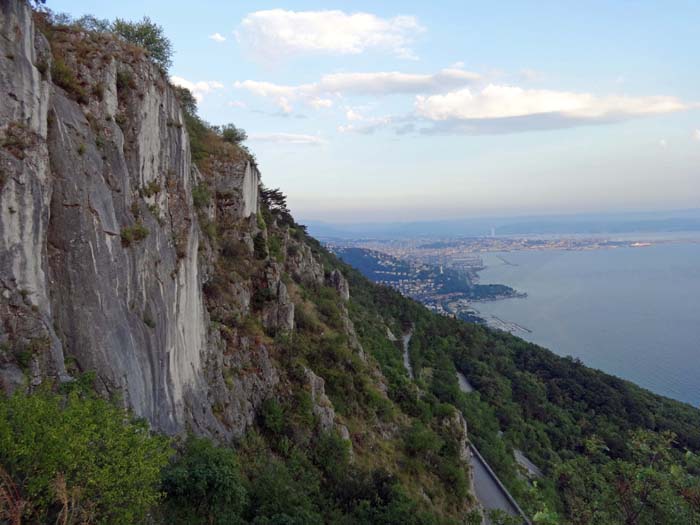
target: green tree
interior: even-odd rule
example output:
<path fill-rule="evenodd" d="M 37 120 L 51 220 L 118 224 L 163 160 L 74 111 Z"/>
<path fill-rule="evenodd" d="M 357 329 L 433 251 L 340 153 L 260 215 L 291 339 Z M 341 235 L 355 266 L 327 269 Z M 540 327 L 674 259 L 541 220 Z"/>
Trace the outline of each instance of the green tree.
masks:
<path fill-rule="evenodd" d="M 233 450 L 223 447 L 217 447 L 207 439 L 190 436 L 187 440 L 182 454 L 163 470 L 163 488 L 166 493 L 165 512 L 169 523 L 196 524 L 229 524 L 242 523 L 242 516 L 247 500 L 247 494 L 243 484 L 237 457 Z"/>
<path fill-rule="evenodd" d="M 127 21 L 122 19 L 116 19 L 112 25 L 112 31 L 128 42 L 145 49 L 152 60 L 165 71 L 167 72 L 172 64 L 172 57 L 173 51 L 171 42 L 165 35 L 162 27 L 151 21 L 149 17 L 144 17 L 141 21 L 136 22 Z"/>
<path fill-rule="evenodd" d="M 557 482 L 572 523 L 576 525 L 600 524 L 649 525 L 659 523 L 684 525 L 700 523 L 700 513 L 697 504 L 698 486 L 697 477 L 687 473 L 684 466 L 674 458 L 672 446 L 674 435 L 668 432 L 660 433 L 640 430 L 629 434 L 630 452 L 629 458 L 611 460 L 605 457 L 603 446 L 594 447 L 588 442 L 588 457 L 580 457 L 562 464 L 557 471 Z"/>
<path fill-rule="evenodd" d="M 27 395 L 18 393 L 10 397 L 0 397 L 0 464 L 7 474 L 4 485 L 10 480 L 27 503 L 24 512 L 25 520 L 34 523 L 44 522 L 77 523 L 88 522 L 122 524 L 141 522 L 147 511 L 160 500 L 160 472 L 171 452 L 167 438 L 152 434 L 144 421 L 134 420 L 127 412 L 100 398 L 75 392 L 63 396 L 45 391 Z"/>
<path fill-rule="evenodd" d="M 271 460 L 266 463 L 256 475 L 251 488 L 251 501 L 249 522 L 259 525 L 320 525 L 323 520 L 310 496 L 310 492 L 300 479 L 301 475 L 294 476 L 288 467 L 280 461 Z"/>
<path fill-rule="evenodd" d="M 243 142 L 248 139 L 247 133 L 241 128 L 236 127 L 234 124 L 230 123 L 221 127 L 221 134 L 223 139 L 227 142 L 239 145 Z"/>

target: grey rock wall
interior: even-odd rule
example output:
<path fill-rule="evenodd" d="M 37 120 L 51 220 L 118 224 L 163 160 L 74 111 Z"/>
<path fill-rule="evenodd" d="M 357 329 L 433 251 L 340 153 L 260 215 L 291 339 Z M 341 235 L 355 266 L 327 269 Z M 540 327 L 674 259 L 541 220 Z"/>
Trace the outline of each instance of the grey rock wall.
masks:
<path fill-rule="evenodd" d="M 215 428 L 218 424 L 210 411 L 204 374 L 209 320 L 204 306 L 198 253 L 201 235 L 192 204 L 191 190 L 199 175 L 191 163 L 189 145 L 180 108 L 162 73 L 146 60 L 121 61 L 113 57 L 74 65 L 86 90 L 101 85 L 102 95 L 79 104 L 51 81 L 51 57 L 47 41 L 35 30 L 29 5 L 19 0 L 0 1 L 0 174 L 0 345 L 0 382 L 9 390 L 23 386 L 17 363 L 25 361 L 31 386 L 47 380 L 69 381 L 65 361 L 75 362 L 76 372 L 95 370 L 100 390 L 121 395 L 127 405 L 161 429 L 172 433 L 185 427 L 197 412 L 197 425 Z M 147 231 L 145 238 L 124 243 L 124 232 Z M 118 90 L 118 71 L 133 80 L 128 90 Z M 248 202 L 242 208 L 252 209 L 256 206 Z"/>
<path fill-rule="evenodd" d="M 96 37 L 77 30 L 63 32 L 61 45 L 74 45 L 82 51 L 57 54 L 75 75 L 75 87 L 52 78 L 52 47 L 35 26 L 28 3 L 21 0 L 0 0 L 0 389 L 11 391 L 70 381 L 80 373 L 95 372 L 97 390 L 119 400 L 162 432 L 175 433 L 188 429 L 225 440 L 242 435 L 255 420 L 257 407 L 280 388 L 285 371 L 278 369 L 268 335 L 293 331 L 295 307 L 285 274 L 310 287 L 326 284 L 324 269 L 307 244 L 277 231 L 283 242 L 283 263 L 255 254 L 254 239 L 268 234 L 258 217 L 260 173 L 252 161 L 232 155 L 210 156 L 200 172 L 191 161 L 190 141 L 176 95 L 162 72 L 145 58 L 108 36 Z M 308 370 L 317 415 L 326 431 L 334 425 L 347 438 L 347 429 L 335 423 L 335 414 L 320 377 Z M 344 327 L 353 348 L 365 357 L 343 303 Z M 330 283 L 347 302 L 350 288 L 340 272 L 333 272 Z M 193 191 L 205 182 L 211 197 L 208 203 L 193 203 Z M 259 318 L 261 328 L 250 322 L 249 313 Z"/>

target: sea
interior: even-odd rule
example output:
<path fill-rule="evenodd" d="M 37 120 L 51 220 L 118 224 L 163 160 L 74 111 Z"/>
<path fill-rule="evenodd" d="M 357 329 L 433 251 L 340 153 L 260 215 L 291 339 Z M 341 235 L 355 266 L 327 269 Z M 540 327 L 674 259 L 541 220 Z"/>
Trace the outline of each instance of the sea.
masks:
<path fill-rule="evenodd" d="M 680 237 L 673 242 L 657 243 L 650 246 L 578 251 L 557 250 L 496 252 L 482 254 L 486 269 L 479 273 L 479 283 L 501 283 L 526 293 L 527 297 L 476 303 L 475 307 L 485 318 L 509 325 L 514 334 L 547 348 L 560 355 L 577 357 L 587 365 L 632 381 L 652 391 L 700 407 L 700 241 Z"/>

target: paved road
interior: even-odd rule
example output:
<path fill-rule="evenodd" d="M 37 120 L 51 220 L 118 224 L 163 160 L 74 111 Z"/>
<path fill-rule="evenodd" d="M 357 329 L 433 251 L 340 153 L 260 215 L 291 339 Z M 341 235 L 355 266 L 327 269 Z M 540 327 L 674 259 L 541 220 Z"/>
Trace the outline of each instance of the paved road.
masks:
<path fill-rule="evenodd" d="M 524 513 L 491 469 L 475 447 L 471 446 L 471 453 L 470 464 L 471 464 L 475 490 L 477 499 L 481 505 L 486 511 L 499 509 L 513 516 L 519 516 L 523 517 L 523 523 L 531 524 Z M 485 523 L 490 524 L 488 517 Z"/>
<path fill-rule="evenodd" d="M 475 447 L 472 445 L 470 448 L 471 455 L 470 460 L 476 496 L 480 504 L 487 512 L 490 510 L 501 510 L 513 516 L 521 516 L 523 519 L 523 523 L 530 524 L 530 522 L 522 510 Z M 468 382 L 465 376 L 457 371 L 459 386 L 461 390 L 468 393 L 473 391 L 473 387 Z M 491 523 L 486 516 L 486 524 Z"/>

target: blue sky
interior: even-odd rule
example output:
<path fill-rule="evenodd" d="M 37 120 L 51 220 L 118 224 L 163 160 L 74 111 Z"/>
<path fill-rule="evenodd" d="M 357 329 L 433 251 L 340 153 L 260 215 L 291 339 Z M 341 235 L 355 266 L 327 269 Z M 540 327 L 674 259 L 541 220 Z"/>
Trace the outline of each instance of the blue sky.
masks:
<path fill-rule="evenodd" d="M 137 19 L 146 14 L 163 26 L 175 47 L 172 81 L 192 87 L 200 100 L 200 115 L 214 124 L 233 122 L 247 130 L 266 184 L 286 191 L 294 214 L 302 219 L 351 222 L 551 213 L 698 208 L 700 201 L 700 84 L 698 25 L 700 2 L 446 2 L 246 2 L 202 1 L 195 3 L 148 1 L 93 2 L 49 0 L 49 8 L 78 16 L 89 12 L 101 18 Z"/>

